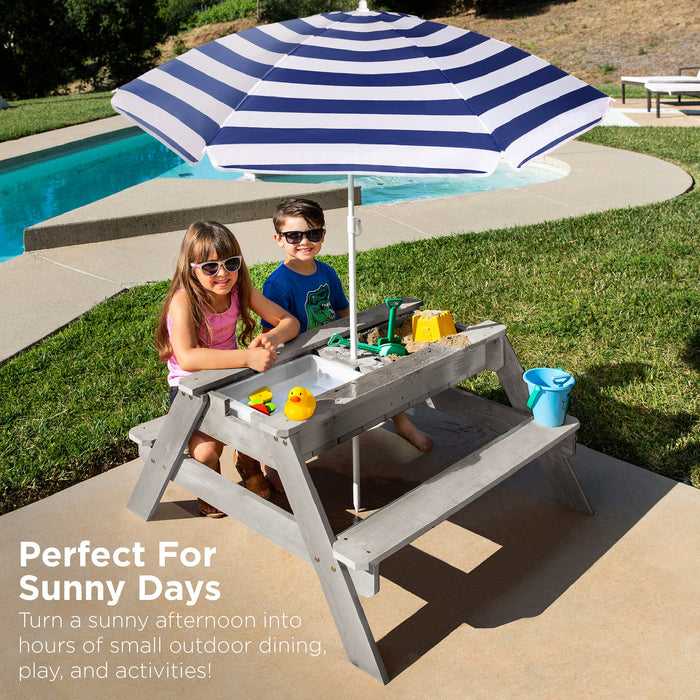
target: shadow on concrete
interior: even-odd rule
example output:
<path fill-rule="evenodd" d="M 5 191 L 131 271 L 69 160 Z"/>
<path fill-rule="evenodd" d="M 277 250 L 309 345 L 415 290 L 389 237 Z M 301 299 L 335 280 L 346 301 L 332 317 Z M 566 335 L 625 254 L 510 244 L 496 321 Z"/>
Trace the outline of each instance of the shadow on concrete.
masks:
<path fill-rule="evenodd" d="M 536 461 L 530 464 L 428 533 L 433 538 L 426 547 L 420 538 L 382 562 L 379 575 L 425 603 L 376 642 L 392 680 L 464 625 L 477 629 L 495 628 L 542 614 L 614 547 L 639 521 L 677 485 L 673 481 L 581 446 L 571 461 L 596 514 L 588 516 L 558 504 Z M 436 446 L 425 454 L 395 436 L 391 422 L 363 434 L 361 442 L 361 518 L 389 503 L 494 437 L 492 432 L 422 406 L 410 410 L 415 424 L 432 435 Z M 352 509 L 352 468 L 348 443 L 344 443 L 308 462 L 310 472 L 335 534 L 356 523 L 357 516 Z M 197 500 L 161 501 L 152 521 L 175 521 L 198 517 Z M 285 496 L 273 494 L 274 503 L 289 510 Z M 479 540 L 486 546 L 473 547 Z"/>
<path fill-rule="evenodd" d="M 380 575 L 426 602 L 420 609 L 376 642 L 392 679 L 464 624 L 477 628 L 493 628 L 540 615 L 596 563 L 675 486 L 675 482 L 580 447 L 572 462 L 597 515 L 591 517 L 558 504 L 535 461 L 448 520 L 465 531 L 464 546 L 476 535 L 494 544 L 496 550 L 468 572 L 421 549 L 419 542 L 403 548 L 380 564 Z M 412 411 L 415 423 L 434 437 L 436 448 L 395 470 L 376 456 L 388 454 L 381 444 L 389 431 L 384 428 L 367 433 L 362 456 L 362 510 L 366 513 L 401 495 L 445 466 L 489 441 L 491 434 L 481 428 L 457 423 L 449 417 L 436 424 L 433 411 L 420 407 Z M 353 523 L 355 516 L 347 506 L 347 496 L 351 491 L 351 477 L 343 460 L 333 459 L 333 451 L 310 470 L 335 532 L 339 532 Z M 459 537 L 451 527 L 448 537 Z M 382 464 L 382 477 L 374 472 Z"/>

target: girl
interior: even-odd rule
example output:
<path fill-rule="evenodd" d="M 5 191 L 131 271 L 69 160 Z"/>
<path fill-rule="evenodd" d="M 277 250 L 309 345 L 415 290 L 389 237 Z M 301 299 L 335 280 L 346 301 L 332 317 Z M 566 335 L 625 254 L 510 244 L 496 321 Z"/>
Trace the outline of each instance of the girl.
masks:
<path fill-rule="evenodd" d="M 226 227 L 216 222 L 196 221 L 189 226 L 181 246 L 175 274 L 165 299 L 156 333 L 156 347 L 162 361 L 167 362 L 171 403 L 177 394 L 180 378 L 198 370 L 246 367 L 262 372 L 270 368 L 277 358 L 276 346 L 295 337 L 299 330 L 299 323 L 294 317 L 253 287 L 237 241 Z M 196 430 L 188 442 L 191 457 L 219 472 L 223 443 Z M 236 451 L 235 465 L 247 488 L 265 498 L 270 498 L 270 484 L 262 473 L 259 462 Z M 272 328 L 253 338 L 255 323 L 250 310 L 272 323 Z M 199 498 L 200 514 L 210 517 L 220 517 L 224 514 Z M 240 320 L 240 330 L 235 333 Z"/>

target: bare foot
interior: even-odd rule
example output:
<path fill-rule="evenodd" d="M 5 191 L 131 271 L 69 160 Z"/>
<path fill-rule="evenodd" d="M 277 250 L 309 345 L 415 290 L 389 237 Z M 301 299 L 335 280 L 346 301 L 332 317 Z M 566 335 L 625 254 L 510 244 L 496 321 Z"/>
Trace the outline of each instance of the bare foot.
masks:
<path fill-rule="evenodd" d="M 394 426 L 399 435 L 410 442 L 413 446 L 422 451 L 429 451 L 433 446 L 433 439 L 426 433 L 417 428 L 408 418 L 406 414 L 402 412 L 393 417 Z"/>
<path fill-rule="evenodd" d="M 264 465 L 264 472 L 266 477 L 272 486 L 275 491 L 281 494 L 285 493 L 283 485 L 278 472 L 274 468 Z"/>

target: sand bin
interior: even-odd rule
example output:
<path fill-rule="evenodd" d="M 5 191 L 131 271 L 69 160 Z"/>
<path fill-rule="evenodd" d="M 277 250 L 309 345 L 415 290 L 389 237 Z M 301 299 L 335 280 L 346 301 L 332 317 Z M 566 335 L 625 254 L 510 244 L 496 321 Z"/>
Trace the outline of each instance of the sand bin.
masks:
<path fill-rule="evenodd" d="M 438 344 L 446 346 L 459 347 L 466 347 L 470 345 L 470 341 L 467 335 L 463 333 L 459 333 L 445 336 L 436 341 L 413 341 L 412 330 L 412 319 L 408 318 L 401 327 L 395 330 L 396 335 L 400 337 L 409 354 L 418 351 L 432 344 Z M 382 328 L 376 328 L 369 332 L 363 342 L 374 345 L 376 345 L 380 337 L 386 337 L 386 327 Z M 423 311 L 415 313 L 417 315 L 439 315 L 442 311 Z M 397 359 L 401 356 L 390 355 L 390 359 Z"/>

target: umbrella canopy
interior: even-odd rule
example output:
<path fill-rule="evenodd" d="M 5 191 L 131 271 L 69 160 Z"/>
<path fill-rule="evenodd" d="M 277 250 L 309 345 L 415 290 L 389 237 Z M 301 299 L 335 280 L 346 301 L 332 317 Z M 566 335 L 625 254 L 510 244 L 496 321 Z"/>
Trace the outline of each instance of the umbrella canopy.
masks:
<path fill-rule="evenodd" d="M 403 14 L 369 11 L 363 1 L 356 12 L 337 12 L 252 28 L 193 49 L 118 89 L 111 105 L 194 165 L 207 153 L 215 168 L 263 173 L 448 174 L 490 174 L 502 157 L 516 169 L 599 123 L 608 109 L 609 98 L 571 75 L 522 50 L 469 31 Z"/>

